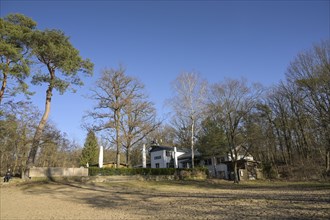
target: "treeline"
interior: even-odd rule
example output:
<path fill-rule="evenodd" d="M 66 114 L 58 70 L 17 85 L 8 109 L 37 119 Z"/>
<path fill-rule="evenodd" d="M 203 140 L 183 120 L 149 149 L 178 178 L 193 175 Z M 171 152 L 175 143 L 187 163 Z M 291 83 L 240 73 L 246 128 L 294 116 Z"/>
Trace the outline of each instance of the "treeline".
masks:
<path fill-rule="evenodd" d="M 179 141 L 178 146 L 186 146 L 192 149 L 196 148 L 206 156 L 219 156 L 230 153 L 234 168 L 237 166 L 238 150 L 237 146 L 241 146 L 253 155 L 255 159 L 261 162 L 266 175 L 271 178 L 279 177 L 288 178 L 319 178 L 329 174 L 330 168 L 330 114 L 329 110 L 330 102 L 330 41 L 324 41 L 301 53 L 291 62 L 286 72 L 286 79 L 269 89 L 257 84 L 250 84 L 245 80 L 226 79 L 218 83 L 208 84 L 195 73 L 183 73 L 174 81 L 176 94 L 173 100 L 175 114 L 172 121 L 175 135 Z"/>
<path fill-rule="evenodd" d="M 93 71 L 93 64 L 87 59 L 85 60 L 80 57 L 78 50 L 73 47 L 68 38 L 61 30 L 52 29 L 38 30 L 36 22 L 26 16 L 19 14 L 12 14 L 0 19 L 1 34 L 0 39 L 0 58 L 1 84 L 0 95 L 1 113 L 2 121 L 6 123 L 8 115 L 3 109 L 6 103 L 2 104 L 5 98 L 11 99 L 16 93 L 22 93 L 29 98 L 32 94 L 29 90 L 29 84 L 40 85 L 44 84 L 47 86 L 44 111 L 37 125 L 34 130 L 32 141 L 28 144 L 24 143 L 25 146 L 28 145 L 28 151 L 25 163 L 21 167 L 25 174 L 24 177 L 28 176 L 28 172 L 30 167 L 34 166 L 38 163 L 37 159 L 40 155 L 40 151 L 46 151 L 43 145 L 46 141 L 45 138 L 48 124 L 47 123 L 54 89 L 62 94 L 69 90 L 74 91 L 74 86 L 82 86 L 81 74 L 91 75 Z M 8 148 L 11 149 L 17 147 L 14 143 L 18 140 L 8 140 L 4 131 L 2 139 L 2 151 Z M 32 66 L 35 71 L 30 75 Z M 5 126 L 5 131 L 10 126 Z M 2 168 L 7 167 L 2 164 Z M 15 157 L 18 157 L 15 152 Z M 15 121 L 13 125 L 15 128 Z"/>
<path fill-rule="evenodd" d="M 266 98 L 257 106 L 254 118 L 255 123 L 259 132 L 251 135 L 255 137 L 259 134 L 260 142 L 264 139 L 268 141 L 256 147 L 255 152 L 258 153 L 260 160 L 272 165 L 270 168 L 274 168 L 275 173 L 279 172 L 284 176 L 288 175 L 289 177 L 296 173 L 303 177 L 320 176 L 330 171 L 330 114 L 329 110 L 330 104 L 330 42 L 326 41 L 314 46 L 313 48 L 298 55 L 289 66 L 286 73 L 286 80 L 268 92 Z"/>
<path fill-rule="evenodd" d="M 2 175 L 9 168 L 16 175 L 20 174 L 26 165 L 27 160 L 36 128 L 38 125 L 38 118 L 40 118 L 40 112 L 28 102 L 20 102 L 16 103 L 12 102 L 8 102 L 2 106 L 1 111 L 0 121 L 1 167 L 1 171 Z M 44 130 L 40 143 L 40 149 L 36 160 L 34 166 L 49 167 L 75 167 L 79 165 L 81 150 L 78 144 L 74 141 L 70 140 L 68 136 L 57 129 L 55 125 L 51 122 L 48 122 Z"/>
<path fill-rule="evenodd" d="M 0 44 L 0 79 L 1 83 L 0 104 L 0 123 L 1 169 L 2 173 L 8 168 L 21 171 L 33 166 L 60 166 L 69 167 L 97 163 L 98 144 L 105 146 L 105 161 L 115 161 L 118 166 L 122 162 L 133 166 L 141 163 L 141 147 L 154 141 L 166 145 L 191 148 L 192 152 L 199 151 L 207 157 L 230 153 L 233 159 L 238 157 L 237 146 L 242 146 L 259 161 L 268 177 L 308 178 L 314 175 L 318 178 L 329 173 L 330 143 L 330 41 L 324 41 L 301 53 L 290 63 L 284 80 L 271 88 L 265 88 L 259 84 L 251 84 L 244 79 L 226 79 L 217 83 L 209 83 L 202 79 L 200 75 L 193 72 L 180 73 L 171 85 L 175 95 L 167 102 L 172 108 L 172 117 L 161 120 L 158 119 L 154 105 L 146 94 L 143 83 L 125 73 L 123 68 L 103 70 L 90 95 L 95 104 L 84 117 L 84 126 L 89 132 L 83 148 L 72 141 L 52 123 L 48 121 L 53 90 L 63 93 L 75 85 L 82 85 L 82 73 L 91 74 L 93 65 L 89 60 L 83 60 L 61 30 L 49 30 L 41 31 L 36 29 L 36 23 L 23 15 L 10 15 L 0 20 L 1 29 Z M 28 98 L 34 98 L 28 88 L 31 83 L 38 85 L 45 83 L 47 87 L 45 101 L 45 109 L 43 113 L 31 105 Z M 26 94 L 27 99 L 18 102 L 14 97 L 18 93 Z M 38 70 L 30 74 L 31 66 Z"/>
<path fill-rule="evenodd" d="M 201 125 L 201 130 L 198 134 L 199 147 L 213 156 L 221 151 L 232 152 L 233 158 L 237 158 L 236 146 L 244 146 L 257 160 L 261 161 L 265 172 L 268 177 L 299 178 L 318 178 L 329 174 L 330 166 L 330 114 L 329 110 L 330 102 L 330 41 L 325 41 L 304 52 L 300 53 L 290 64 L 286 73 L 286 79 L 275 86 L 267 89 L 254 85 L 250 86 L 243 80 L 227 80 L 218 84 L 212 85 Z"/>

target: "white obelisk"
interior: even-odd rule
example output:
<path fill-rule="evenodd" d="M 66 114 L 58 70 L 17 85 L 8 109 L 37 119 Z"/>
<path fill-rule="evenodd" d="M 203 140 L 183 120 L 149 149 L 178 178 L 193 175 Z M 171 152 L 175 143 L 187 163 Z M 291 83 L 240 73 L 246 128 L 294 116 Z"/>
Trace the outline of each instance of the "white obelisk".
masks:
<path fill-rule="evenodd" d="M 142 167 L 145 168 L 146 168 L 146 153 L 145 144 L 143 144 L 142 153 Z"/>
<path fill-rule="evenodd" d="M 100 146 L 99 157 L 99 168 L 102 168 L 103 166 L 103 146 Z"/>
<path fill-rule="evenodd" d="M 174 147 L 174 168 L 178 168 L 178 162 L 177 153 L 177 149 L 178 148 Z"/>

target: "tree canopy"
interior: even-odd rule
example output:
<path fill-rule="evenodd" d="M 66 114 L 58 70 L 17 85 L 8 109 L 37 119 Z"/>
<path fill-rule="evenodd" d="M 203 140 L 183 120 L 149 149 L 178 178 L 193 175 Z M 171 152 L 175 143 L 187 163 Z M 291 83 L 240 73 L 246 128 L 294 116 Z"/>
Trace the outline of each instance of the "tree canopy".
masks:
<path fill-rule="evenodd" d="M 31 63 L 30 54 L 30 49 L 29 44 L 31 40 L 31 36 L 36 26 L 36 22 L 29 18 L 23 15 L 19 14 L 11 14 L 3 18 L 0 18 L 0 78 L 1 83 L 0 96 L 0 105 L 6 93 L 11 97 L 17 93 L 22 92 L 27 95 L 32 95 L 28 90 L 28 84 L 25 80 L 30 74 L 30 67 Z M 9 82 L 14 86 L 8 88 Z"/>

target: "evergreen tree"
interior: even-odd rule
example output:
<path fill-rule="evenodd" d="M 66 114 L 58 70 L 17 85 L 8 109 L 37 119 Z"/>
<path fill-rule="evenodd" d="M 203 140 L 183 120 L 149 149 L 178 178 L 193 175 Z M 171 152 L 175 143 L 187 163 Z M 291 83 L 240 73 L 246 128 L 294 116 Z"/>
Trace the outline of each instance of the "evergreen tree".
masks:
<path fill-rule="evenodd" d="M 82 77 L 83 79 L 82 72 L 88 75 L 92 75 L 93 65 L 88 59 L 83 60 L 78 51 L 70 42 L 68 37 L 60 30 L 51 30 L 47 29 L 44 31 L 34 31 L 30 38 L 31 42 L 29 44 L 32 50 L 32 54 L 34 55 L 36 64 L 46 68 L 35 73 L 32 78 L 32 84 L 37 85 L 45 84 L 49 86 L 46 91 L 45 104 L 45 109 L 39 124 L 36 129 L 26 165 L 26 169 L 25 176 L 28 176 L 29 168 L 35 165 L 38 150 L 40 146 L 42 135 L 50 113 L 52 97 L 53 97 L 53 90 L 57 90 L 60 94 L 64 94 L 69 89 L 75 92 L 74 86 L 82 86 L 83 84 Z"/>
<path fill-rule="evenodd" d="M 93 131 L 89 131 L 86 139 L 80 160 L 80 164 L 82 165 L 91 164 L 96 164 L 98 160 L 98 144 L 96 136 L 94 132 Z"/>
<path fill-rule="evenodd" d="M 225 155 L 226 151 L 227 151 L 226 146 L 225 134 L 222 128 L 218 126 L 217 122 L 215 122 L 212 118 L 208 117 L 202 121 L 201 126 L 202 124 L 202 128 L 200 131 L 198 135 L 198 139 L 196 143 L 196 146 L 199 152 L 204 156 L 208 157 L 221 156 Z"/>
<path fill-rule="evenodd" d="M 36 23 L 31 19 L 23 15 L 19 14 L 11 14 L 3 18 L 0 18 L 0 80 L 1 84 L 0 93 L 0 105 L 5 95 L 10 98 L 17 93 L 21 92 L 26 95 L 32 95 L 32 93 L 28 91 L 28 86 L 24 80 L 29 76 L 30 72 L 31 57 L 29 57 L 29 50 L 30 48 L 26 45 L 29 43 L 29 39 L 33 29 L 35 29 Z"/>

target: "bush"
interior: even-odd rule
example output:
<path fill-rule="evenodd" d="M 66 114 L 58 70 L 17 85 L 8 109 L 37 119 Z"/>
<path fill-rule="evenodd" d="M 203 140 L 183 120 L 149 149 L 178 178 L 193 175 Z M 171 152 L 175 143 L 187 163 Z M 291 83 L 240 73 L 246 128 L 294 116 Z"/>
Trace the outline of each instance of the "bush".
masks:
<path fill-rule="evenodd" d="M 175 169 L 173 168 L 165 168 L 161 169 L 157 168 L 106 168 L 90 167 L 89 170 L 89 176 L 96 176 L 98 175 L 103 176 L 122 175 L 174 175 L 175 173 Z"/>
<path fill-rule="evenodd" d="M 209 173 L 207 168 L 201 167 L 196 167 L 198 168 L 190 169 L 179 169 L 179 178 L 184 180 L 199 179 L 205 179 L 208 175 Z"/>
<path fill-rule="evenodd" d="M 198 177 L 205 174 L 205 176 L 208 172 L 207 168 L 200 167 L 193 169 L 186 169 L 164 168 L 107 168 L 89 167 L 89 176 L 102 176 L 123 175 L 144 175 L 142 176 L 151 175 L 180 175 L 181 171 L 188 173 L 189 173 L 189 177 L 194 176 Z"/>
<path fill-rule="evenodd" d="M 278 175 L 276 171 L 271 163 L 263 163 L 262 169 L 263 171 L 264 176 L 268 179 L 276 179 Z"/>

